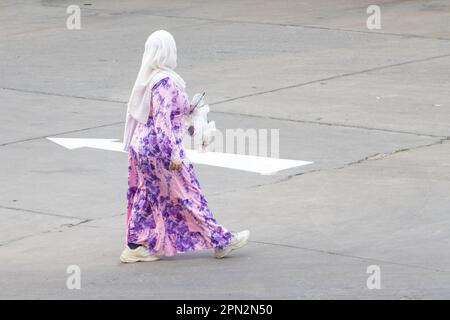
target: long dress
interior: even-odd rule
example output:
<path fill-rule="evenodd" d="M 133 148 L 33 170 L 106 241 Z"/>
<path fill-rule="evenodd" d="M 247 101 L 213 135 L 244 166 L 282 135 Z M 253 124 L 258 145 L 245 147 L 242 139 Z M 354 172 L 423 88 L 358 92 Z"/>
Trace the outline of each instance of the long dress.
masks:
<path fill-rule="evenodd" d="M 189 112 L 190 106 L 187 94 L 183 88 L 178 87 L 174 81 L 167 77 L 154 85 L 152 89 L 151 110 L 147 123 L 138 125 L 133 135 L 128 153 L 128 176 L 127 209 L 126 219 L 127 223 L 127 243 L 143 244 L 154 254 L 165 256 L 171 256 L 177 253 L 184 253 L 189 251 L 216 248 L 222 249 L 231 242 L 231 233 L 225 228 L 217 223 L 201 190 L 192 164 L 186 156 L 182 143 L 184 134 L 184 117 Z M 169 160 L 180 160 L 182 164 L 180 170 L 169 170 Z"/>

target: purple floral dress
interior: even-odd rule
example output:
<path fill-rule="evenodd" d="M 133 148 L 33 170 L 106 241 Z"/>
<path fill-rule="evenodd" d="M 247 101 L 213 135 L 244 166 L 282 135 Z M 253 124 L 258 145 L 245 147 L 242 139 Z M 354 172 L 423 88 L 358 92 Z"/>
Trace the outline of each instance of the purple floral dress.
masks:
<path fill-rule="evenodd" d="M 184 117 L 189 111 L 190 106 L 186 92 L 180 88 L 169 78 L 165 78 L 153 86 L 151 111 L 147 124 L 139 124 L 134 133 L 128 154 L 127 231 L 127 242 L 146 245 L 153 254 L 168 256 L 189 251 L 223 247 L 229 244 L 231 237 L 231 233 L 216 222 L 203 195 L 192 164 L 186 157 L 182 144 L 185 126 Z M 169 170 L 169 160 L 180 160 L 182 164 L 179 170 Z"/>

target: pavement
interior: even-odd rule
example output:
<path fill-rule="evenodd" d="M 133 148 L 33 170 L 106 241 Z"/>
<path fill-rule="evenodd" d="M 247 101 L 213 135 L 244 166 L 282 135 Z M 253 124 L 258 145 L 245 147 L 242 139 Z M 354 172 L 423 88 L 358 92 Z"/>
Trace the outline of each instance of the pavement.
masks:
<path fill-rule="evenodd" d="M 443 0 L 418 1 L 373 0 L 259 1 L 242 0 L 222 1 L 0 1 L 0 104 L 2 119 L 0 142 L 0 175 L 2 183 L 0 198 L 0 299 L 437 299 L 450 298 L 450 2 Z M 189 95 L 206 90 L 212 118 L 220 129 L 249 128 L 280 129 L 280 158 L 315 162 L 270 176 L 197 164 L 198 177 L 216 219 L 231 230 L 250 229 L 253 237 L 247 246 L 222 260 L 215 260 L 208 251 L 176 256 L 153 263 L 122 265 L 118 258 L 123 248 L 127 182 L 127 154 L 86 148 L 68 150 L 50 141 L 46 137 L 122 139 L 127 100 L 139 67 L 144 41 L 157 28 L 170 31 L 178 42 L 179 72 L 187 82 Z M 66 29 L 66 7 L 77 3 L 81 9 L 81 30 Z M 366 8 L 373 3 L 381 8 L 381 29 L 368 30 Z M 79 266 L 81 289 L 67 289 L 68 266 Z M 375 274 L 381 286 L 370 289 L 367 283 Z M 379 270 L 376 274 L 368 273 L 372 265 Z"/>

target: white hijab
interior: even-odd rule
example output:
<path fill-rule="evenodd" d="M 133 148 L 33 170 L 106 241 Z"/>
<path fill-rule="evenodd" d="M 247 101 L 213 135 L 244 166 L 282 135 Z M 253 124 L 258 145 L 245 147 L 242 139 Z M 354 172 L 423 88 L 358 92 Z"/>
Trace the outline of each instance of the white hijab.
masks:
<path fill-rule="evenodd" d="M 126 118 L 123 142 L 124 151 L 128 151 L 133 134 L 138 122 L 146 124 L 150 113 L 151 97 L 151 89 L 156 83 L 166 77 L 170 77 L 174 81 L 182 88 L 185 88 L 185 82 L 174 70 L 177 65 L 177 52 L 175 40 L 171 34 L 163 29 L 150 34 L 145 44 L 145 49 L 142 60 L 142 63 L 127 106 Z"/>

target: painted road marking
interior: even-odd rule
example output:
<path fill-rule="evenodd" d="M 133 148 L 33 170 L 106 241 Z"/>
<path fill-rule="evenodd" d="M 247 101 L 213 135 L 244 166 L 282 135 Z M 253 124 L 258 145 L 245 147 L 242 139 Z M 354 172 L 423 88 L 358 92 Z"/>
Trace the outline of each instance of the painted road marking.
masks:
<path fill-rule="evenodd" d="M 264 175 L 273 175 L 280 171 L 296 167 L 312 164 L 314 162 L 306 161 L 254 156 L 228 153 L 214 152 L 199 152 L 195 150 L 185 149 L 187 156 L 191 162 L 198 164 L 208 165 L 257 173 Z M 102 139 L 80 138 L 63 138 L 47 137 L 47 139 L 64 147 L 71 150 L 84 147 L 96 149 L 123 152 L 123 144 L 117 139 Z"/>

